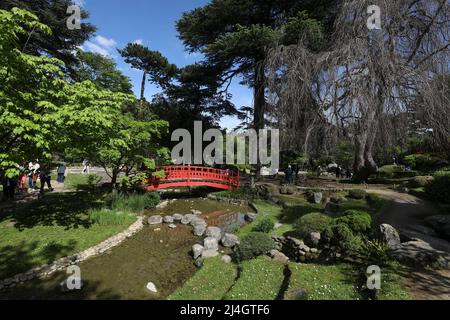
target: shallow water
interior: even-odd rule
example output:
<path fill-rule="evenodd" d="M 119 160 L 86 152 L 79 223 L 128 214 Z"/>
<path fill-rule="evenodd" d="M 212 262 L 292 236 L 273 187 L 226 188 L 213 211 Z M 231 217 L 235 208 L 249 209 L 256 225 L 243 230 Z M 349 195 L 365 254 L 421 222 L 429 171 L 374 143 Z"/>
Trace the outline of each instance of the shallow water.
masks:
<path fill-rule="evenodd" d="M 59 285 L 68 275 L 61 272 L 55 274 L 48 278 L 29 282 L 24 285 L 8 291 L 0 292 L 0 299 L 139 299 L 143 300 L 152 299 L 163 299 L 180 286 L 194 274 L 196 270 L 189 253 L 191 248 L 199 239 L 192 234 L 192 227 L 177 225 L 177 229 L 171 229 L 166 225 L 162 226 L 144 226 L 143 230 L 120 245 L 97 257 L 92 258 L 80 264 L 81 278 L 84 283 L 83 289 L 65 293 L 61 292 Z M 147 215 L 160 214 L 190 213 L 191 208 L 202 211 L 202 216 L 211 225 L 227 226 L 242 223 L 243 216 L 238 213 L 251 211 L 249 207 L 235 206 L 198 198 L 199 199 L 180 199 L 170 204 L 165 209 L 149 211 Z M 146 288 L 147 282 L 153 282 L 158 290 L 157 294 L 150 293 Z"/>

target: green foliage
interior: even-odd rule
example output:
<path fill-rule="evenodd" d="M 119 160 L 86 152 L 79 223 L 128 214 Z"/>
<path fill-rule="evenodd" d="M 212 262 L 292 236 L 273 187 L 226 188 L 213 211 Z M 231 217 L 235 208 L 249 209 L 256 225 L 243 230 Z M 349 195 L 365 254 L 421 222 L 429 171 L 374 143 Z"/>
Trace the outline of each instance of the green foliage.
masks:
<path fill-rule="evenodd" d="M 438 171 L 433 174 L 434 179 L 426 185 L 425 190 L 427 197 L 432 200 L 444 203 L 450 203 L 450 171 Z"/>
<path fill-rule="evenodd" d="M 387 165 L 378 169 L 378 175 L 382 177 L 389 178 L 404 178 L 413 177 L 417 175 L 417 172 L 412 170 L 407 172 L 405 166 L 393 165 Z"/>
<path fill-rule="evenodd" d="M 135 220 L 135 216 L 128 213 L 129 212 L 114 211 L 107 209 L 92 209 L 88 211 L 88 215 L 91 222 L 97 224 L 101 226 L 117 226 L 128 225 Z"/>
<path fill-rule="evenodd" d="M 254 199 L 255 197 L 255 190 L 253 190 L 249 188 L 236 188 L 238 189 L 233 189 L 214 193 L 216 196 L 230 199 L 245 200 L 250 201 Z"/>
<path fill-rule="evenodd" d="M 412 169 L 417 170 L 424 172 L 429 172 L 445 166 L 449 164 L 446 158 L 442 154 L 432 153 L 417 153 L 415 154 L 408 155 L 403 158 L 403 162 L 407 165 L 411 167 Z"/>
<path fill-rule="evenodd" d="M 361 237 L 355 236 L 350 228 L 347 224 L 343 223 L 334 223 L 325 230 L 323 234 L 323 240 L 330 243 L 335 246 L 339 248 L 347 254 L 352 255 L 359 251 L 363 243 Z"/>
<path fill-rule="evenodd" d="M 364 190 L 357 189 L 353 189 L 349 191 L 348 197 L 354 199 L 364 199 L 367 194 L 368 193 Z"/>
<path fill-rule="evenodd" d="M 271 250 L 274 249 L 275 245 L 270 235 L 260 232 L 251 232 L 242 238 L 240 243 L 235 253 L 238 260 L 249 260 L 261 255 L 265 254 Z"/>
<path fill-rule="evenodd" d="M 254 226 L 252 231 L 255 232 L 269 233 L 273 230 L 275 225 L 273 221 L 269 218 L 263 218 L 265 219 L 261 220 Z"/>
<path fill-rule="evenodd" d="M 316 212 L 312 212 L 303 216 L 295 222 L 295 228 L 298 233 L 300 237 L 304 238 L 312 232 L 322 232 L 329 226 L 332 221 L 332 218 L 324 214 Z"/>
<path fill-rule="evenodd" d="M 362 234 L 370 230 L 372 221 L 371 215 L 369 213 L 355 210 L 349 210 L 344 213 L 344 215 L 340 217 L 335 219 L 333 223 L 336 224 L 344 224 L 348 226 L 353 232 L 358 234 Z"/>
<path fill-rule="evenodd" d="M 429 176 L 417 176 L 408 182 L 408 186 L 411 188 L 421 188 L 426 187 L 427 184 L 433 180 L 433 178 Z"/>
<path fill-rule="evenodd" d="M 160 197 L 158 193 L 154 192 L 150 192 L 142 194 L 131 194 L 129 195 L 115 191 L 111 192 L 113 193 L 108 194 L 105 200 L 108 206 L 111 210 L 129 212 L 134 212 L 139 213 L 146 209 L 155 208 L 160 201 Z"/>
<path fill-rule="evenodd" d="M 382 241 L 376 240 L 366 240 L 362 245 L 356 255 L 361 259 L 361 263 L 364 265 L 377 265 L 381 267 L 387 266 L 392 264 L 395 260 L 392 255 L 392 251 L 386 243 Z"/>

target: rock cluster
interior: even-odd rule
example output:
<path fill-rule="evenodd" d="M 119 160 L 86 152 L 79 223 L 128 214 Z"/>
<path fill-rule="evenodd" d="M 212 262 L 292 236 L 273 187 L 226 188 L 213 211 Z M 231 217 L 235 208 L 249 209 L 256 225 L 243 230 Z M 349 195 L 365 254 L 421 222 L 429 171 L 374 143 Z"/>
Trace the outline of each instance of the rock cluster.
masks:
<path fill-rule="evenodd" d="M 34 268 L 26 272 L 0 281 L 0 290 L 13 287 L 34 279 L 47 277 L 57 271 L 61 271 L 72 265 L 76 265 L 94 256 L 101 254 L 118 245 L 126 239 L 131 237 L 142 229 L 144 217 L 139 217 L 137 221 L 131 225 L 128 229 L 110 238 L 95 246 L 85 250 L 84 251 L 69 257 L 60 258 L 51 264 Z"/>
<path fill-rule="evenodd" d="M 276 244 L 276 249 L 287 257 L 291 260 L 297 262 L 303 262 L 312 261 L 316 260 L 319 256 L 319 250 L 316 248 L 312 248 L 308 246 L 301 240 L 291 237 L 272 237 L 272 238 Z"/>

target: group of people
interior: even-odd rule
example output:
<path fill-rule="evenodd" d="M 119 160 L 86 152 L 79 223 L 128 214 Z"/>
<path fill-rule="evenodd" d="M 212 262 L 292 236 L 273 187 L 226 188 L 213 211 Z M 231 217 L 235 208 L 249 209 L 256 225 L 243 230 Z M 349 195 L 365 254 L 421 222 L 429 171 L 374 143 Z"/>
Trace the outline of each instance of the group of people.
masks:
<path fill-rule="evenodd" d="M 8 177 L 4 172 L 1 176 L 1 182 L 2 182 L 4 198 L 13 200 L 16 192 L 21 193 L 33 192 L 37 190 L 37 181 L 40 180 L 40 193 L 43 194 L 46 186 L 47 185 L 48 190 L 53 191 L 54 189 L 51 184 L 51 165 L 47 163 L 40 164 L 38 159 L 37 159 L 30 162 L 27 167 L 17 167 L 19 175 L 12 177 Z M 66 166 L 62 161 L 56 168 L 57 176 L 57 182 L 63 183 L 65 179 Z"/>
<path fill-rule="evenodd" d="M 351 179 L 353 175 L 352 171 L 349 168 L 345 169 L 339 166 L 338 165 L 335 169 L 336 178 L 339 179 Z"/>

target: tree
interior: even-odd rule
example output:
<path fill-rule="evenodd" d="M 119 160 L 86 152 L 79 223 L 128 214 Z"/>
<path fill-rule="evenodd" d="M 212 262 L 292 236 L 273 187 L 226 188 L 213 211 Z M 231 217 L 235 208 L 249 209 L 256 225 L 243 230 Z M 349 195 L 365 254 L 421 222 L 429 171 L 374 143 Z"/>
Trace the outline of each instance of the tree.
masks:
<path fill-rule="evenodd" d="M 77 30 L 69 30 L 67 27 L 67 20 L 69 16 L 66 9 L 73 4 L 73 0 L 2 0 L 0 3 L 0 9 L 7 10 L 17 7 L 28 11 L 37 16 L 40 22 L 48 26 L 52 30 L 51 34 L 38 28 L 32 28 L 30 33 L 19 35 L 18 43 L 18 47 L 25 53 L 36 56 L 40 56 L 44 53 L 49 56 L 56 58 L 64 62 L 66 70 L 70 76 L 76 58 L 74 52 L 87 40 L 95 33 L 96 29 L 91 23 L 81 22 L 81 29 Z M 89 17 L 88 11 L 81 9 L 81 15 L 82 21 Z"/>
<path fill-rule="evenodd" d="M 139 44 L 133 43 L 129 43 L 125 48 L 118 51 L 125 60 L 125 62 L 130 64 L 134 68 L 142 71 L 143 75 L 141 85 L 140 102 L 141 100 L 141 113 L 144 106 L 145 98 L 145 85 L 147 80 L 147 76 L 149 76 L 149 81 L 158 85 L 162 88 L 167 87 L 170 81 L 175 75 L 177 72 L 177 67 L 174 65 L 169 63 L 167 59 L 159 52 L 150 50 L 150 49 Z"/>
<path fill-rule="evenodd" d="M 78 61 L 74 70 L 74 79 L 76 82 L 91 81 L 96 84 L 97 88 L 100 90 L 108 90 L 113 92 L 132 93 L 132 85 L 130 79 L 124 75 L 118 70 L 115 61 L 98 53 L 86 52 L 79 49 L 76 56 Z"/>
<path fill-rule="evenodd" d="M 348 0 L 343 2 L 341 10 L 336 20 L 332 37 L 333 43 L 326 52 L 315 52 L 305 46 L 302 41 L 296 46 L 279 46 L 273 49 L 270 54 L 273 91 L 279 102 L 285 106 L 284 111 L 294 115 L 306 112 L 311 106 L 319 119 L 331 127 L 338 128 L 342 135 L 354 140 L 354 168 L 357 173 L 356 177 L 363 180 L 376 170 L 377 164 L 375 154 L 377 148 L 384 147 L 397 141 L 407 134 L 411 119 L 411 107 L 418 93 L 427 101 L 427 108 L 437 117 L 436 110 L 443 107 L 440 91 L 432 89 L 433 79 L 444 73 L 448 73 L 448 57 L 450 46 L 450 31 L 448 24 L 450 9 L 446 0 L 377 1 Z M 378 5 L 383 13 L 383 25 L 381 30 L 368 30 L 367 25 L 367 7 L 374 4 Z M 303 93 L 304 100 L 312 103 L 288 105 L 294 93 Z M 329 131 L 328 136 L 335 132 Z"/>
<path fill-rule="evenodd" d="M 325 21 L 325 26 L 329 25 L 327 19 L 331 16 L 327 13 L 334 8 L 335 1 L 290 1 L 266 0 L 262 1 L 250 0 L 215 0 L 205 6 L 184 14 L 182 18 L 177 22 L 177 29 L 185 45 L 190 52 L 199 51 L 205 55 L 204 65 L 209 69 L 214 76 L 214 82 L 209 83 L 212 89 L 224 94 L 226 99 L 228 88 L 234 78 L 242 76 L 242 84 L 253 88 L 254 106 L 253 128 L 257 130 L 263 128 L 267 109 L 266 96 L 267 81 L 266 74 L 267 69 L 266 58 L 267 49 L 283 35 L 283 41 L 290 42 L 297 40 L 296 33 L 300 34 L 306 30 L 296 27 L 304 27 L 302 23 L 291 23 L 286 32 L 280 34 L 279 27 L 288 23 L 292 17 L 298 22 L 305 17 L 301 12 L 306 11 L 314 18 Z"/>

